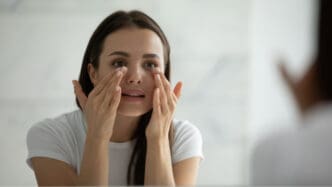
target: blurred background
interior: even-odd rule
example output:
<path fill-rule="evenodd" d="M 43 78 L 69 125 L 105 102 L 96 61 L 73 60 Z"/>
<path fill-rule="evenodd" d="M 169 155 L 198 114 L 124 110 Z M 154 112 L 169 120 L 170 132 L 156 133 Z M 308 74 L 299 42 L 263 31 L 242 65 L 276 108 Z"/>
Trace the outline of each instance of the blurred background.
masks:
<path fill-rule="evenodd" d="M 29 169 L 25 162 L 27 152 L 25 140 L 27 131 L 33 124 L 45 118 L 54 117 L 76 109 L 71 79 L 77 79 L 86 45 L 95 28 L 106 16 L 117 10 L 142 10 L 156 20 L 163 29 L 171 44 L 172 78 L 173 82 L 182 80 L 184 84 L 183 93 L 176 112 L 176 118 L 189 120 L 199 128 L 203 136 L 205 160 L 201 163 L 198 184 L 246 185 L 249 181 L 249 167 L 251 150 L 257 140 L 290 124 L 289 121 L 298 121 L 298 112 L 286 87 L 283 83 L 277 71 L 278 59 L 285 59 L 287 68 L 297 77 L 301 75 L 315 54 L 316 12 L 316 0 L 165 0 L 161 1 L 151 0 L 59 0 L 55 1 L 37 0 L 0 0 L 0 164 L 0 185 L 36 185 L 33 171 Z"/>

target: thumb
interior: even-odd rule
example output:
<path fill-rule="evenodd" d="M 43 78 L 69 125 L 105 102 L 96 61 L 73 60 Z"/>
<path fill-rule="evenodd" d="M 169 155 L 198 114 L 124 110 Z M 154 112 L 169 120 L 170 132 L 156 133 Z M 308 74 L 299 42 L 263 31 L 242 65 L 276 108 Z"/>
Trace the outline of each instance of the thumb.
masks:
<path fill-rule="evenodd" d="M 177 83 L 174 89 L 174 93 L 178 99 L 180 98 L 183 84 L 181 81 Z"/>
<path fill-rule="evenodd" d="M 87 101 L 87 97 L 83 91 L 81 86 L 79 82 L 77 80 L 73 80 L 72 82 L 74 87 L 74 92 L 77 98 L 82 109 L 85 110 L 85 106 Z"/>
<path fill-rule="evenodd" d="M 280 62 L 278 65 L 279 72 L 282 78 L 286 83 L 289 89 L 293 92 L 295 91 L 296 84 L 294 80 L 285 66 L 285 63 L 284 62 Z"/>

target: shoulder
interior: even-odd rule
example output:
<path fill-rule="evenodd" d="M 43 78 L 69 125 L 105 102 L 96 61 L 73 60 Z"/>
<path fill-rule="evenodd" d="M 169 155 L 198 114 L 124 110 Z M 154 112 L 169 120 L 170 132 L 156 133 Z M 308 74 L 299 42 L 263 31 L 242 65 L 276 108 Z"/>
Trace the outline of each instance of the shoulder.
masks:
<path fill-rule="evenodd" d="M 54 118 L 48 118 L 34 124 L 29 130 L 26 137 L 27 145 L 29 149 L 40 148 L 42 144 L 45 147 L 52 145 L 56 145 L 59 146 L 64 147 L 64 145 L 69 146 L 73 146 L 79 141 L 80 141 L 84 138 L 85 130 L 85 124 L 82 112 L 79 110 L 75 110 L 75 111 L 63 114 L 58 116 Z"/>
<path fill-rule="evenodd" d="M 194 124 L 187 120 L 182 120 L 174 119 L 173 121 L 174 129 L 175 133 L 183 134 L 184 133 L 199 133 L 200 135 L 200 131 L 199 130 Z"/>
<path fill-rule="evenodd" d="M 196 138 L 201 138 L 201 134 L 199 129 L 193 124 L 187 120 L 180 120 L 174 119 L 173 121 L 175 137 L 175 141 L 180 138 L 188 138 L 194 136 L 198 137 Z"/>
<path fill-rule="evenodd" d="M 304 136 L 307 132 L 297 129 L 290 128 L 286 128 L 281 130 L 268 134 L 263 138 L 257 141 L 256 145 L 254 147 L 251 157 L 251 177 L 252 183 L 257 185 L 266 184 L 272 184 L 276 185 L 285 184 L 292 184 L 297 176 L 298 175 L 294 173 L 298 173 L 300 172 L 299 168 L 302 168 L 303 163 L 302 163 L 305 159 L 305 155 L 310 155 L 310 151 L 306 151 L 311 149 L 309 145 L 305 143 L 305 139 Z"/>
<path fill-rule="evenodd" d="M 173 159 L 173 163 L 192 157 L 199 157 L 202 159 L 204 158 L 202 149 L 203 147 L 203 143 L 202 136 L 198 128 L 190 122 L 186 120 L 178 120 L 174 119 L 173 121 L 174 131 L 174 139 L 172 149 Z"/>
<path fill-rule="evenodd" d="M 81 111 L 77 110 L 69 113 L 62 114 L 54 118 L 48 118 L 34 124 L 29 130 L 26 136 L 26 141 L 30 157 L 31 156 L 47 156 L 46 153 L 52 151 L 58 154 L 66 152 L 70 152 L 84 134 L 84 130 L 83 117 Z"/>
<path fill-rule="evenodd" d="M 275 164 L 276 163 L 271 161 L 274 159 L 280 159 L 286 152 L 288 153 L 287 157 L 291 155 L 288 155 L 291 153 L 294 147 L 298 144 L 300 137 L 300 133 L 295 129 L 290 129 L 286 128 L 288 129 L 283 129 L 273 132 L 267 134 L 262 138 L 256 141 L 256 143 L 254 146 L 253 156 L 257 161 L 261 163 L 263 159 L 263 161 L 271 164 Z"/>
<path fill-rule="evenodd" d="M 27 162 L 31 168 L 31 158 L 36 157 L 46 157 L 64 161 L 65 162 L 72 165 L 75 165 L 73 152 L 77 146 L 77 142 L 81 140 L 80 135 L 84 132 L 83 128 L 81 112 L 77 110 L 72 112 L 63 114 L 56 117 L 52 118 L 45 119 L 33 125 L 29 130 L 26 137 L 26 142 L 28 150 L 28 155 Z"/>
<path fill-rule="evenodd" d="M 56 135 L 60 135 L 67 132 L 68 133 L 79 128 L 78 124 L 83 125 L 82 114 L 80 110 L 75 110 L 75 111 L 59 115 L 59 116 L 52 118 L 47 118 L 34 124 L 29 130 L 28 135 L 32 133 L 34 134 L 37 133 L 46 133 Z M 84 128 L 84 126 L 81 127 Z"/>

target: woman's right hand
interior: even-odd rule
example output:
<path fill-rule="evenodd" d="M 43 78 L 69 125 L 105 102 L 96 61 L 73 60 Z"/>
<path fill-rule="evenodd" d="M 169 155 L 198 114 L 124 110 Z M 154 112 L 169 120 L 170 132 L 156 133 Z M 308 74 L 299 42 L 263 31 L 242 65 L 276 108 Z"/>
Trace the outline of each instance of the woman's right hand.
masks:
<path fill-rule="evenodd" d="M 283 62 L 280 62 L 278 66 L 280 74 L 286 83 L 288 87 L 293 95 L 302 114 L 304 114 L 308 111 L 316 104 L 321 100 L 321 94 L 319 90 L 320 90 L 317 80 L 317 63 L 312 63 L 300 79 L 296 80 L 295 81 L 293 77 L 292 76 L 288 71 L 285 65 L 287 63 Z"/>
<path fill-rule="evenodd" d="M 114 123 L 116 116 L 117 111 L 121 98 L 121 90 L 120 83 L 124 73 L 120 69 L 115 72 L 112 72 L 106 75 L 94 88 L 89 94 L 88 97 L 86 96 L 77 80 L 73 80 L 74 90 L 76 96 L 82 109 L 88 125 L 88 130 L 87 134 L 91 136 L 108 140 L 111 138 L 113 131 Z"/>

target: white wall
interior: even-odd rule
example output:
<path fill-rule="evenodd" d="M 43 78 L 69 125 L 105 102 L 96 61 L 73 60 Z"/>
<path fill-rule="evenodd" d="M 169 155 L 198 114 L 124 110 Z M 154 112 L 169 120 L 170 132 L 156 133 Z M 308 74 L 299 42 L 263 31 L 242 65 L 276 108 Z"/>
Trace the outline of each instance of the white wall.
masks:
<path fill-rule="evenodd" d="M 58 0 L 54 1 L 36 0 L 13 1 L 7 0 L 0 0 L 0 85 L 1 89 L 0 96 L 0 185 L 31 185 L 35 184 L 33 173 L 25 163 L 27 151 L 25 145 L 25 138 L 27 130 L 36 122 L 48 117 L 53 117 L 65 112 L 75 109 L 74 98 L 71 80 L 78 77 L 81 61 L 88 39 L 99 22 L 110 13 L 119 9 L 140 9 L 147 13 L 157 20 L 167 35 L 172 47 L 173 81 L 182 80 L 184 84 L 184 89 L 176 114 L 177 118 L 190 120 L 200 129 L 204 139 L 204 149 L 205 159 L 201 166 L 198 184 L 219 184 L 230 185 L 243 184 L 245 179 L 244 164 L 245 129 L 247 125 L 248 73 L 249 36 L 248 31 L 249 26 L 250 0 L 210 0 L 206 1 L 178 0 L 157 1 L 153 0 L 130 0 L 126 1 L 120 0 L 105 1 L 101 0 L 92 1 L 88 0 Z"/>
<path fill-rule="evenodd" d="M 277 73 L 275 57 L 281 56 L 288 60 L 287 67 L 298 76 L 303 72 L 314 49 L 314 34 L 315 24 L 314 20 L 315 0 L 213 0 L 203 1 L 179 0 L 157 1 L 153 0 L 135 1 L 87 1 L 64 0 L 52 1 L 36 0 L 16 1 L 0 0 L 0 84 L 1 88 L 0 97 L 0 185 L 35 185 L 35 180 L 32 172 L 25 163 L 26 154 L 25 137 L 27 130 L 36 122 L 47 117 L 53 117 L 62 113 L 75 109 L 71 80 L 77 78 L 83 53 L 90 35 L 101 20 L 111 12 L 118 9 L 141 9 L 156 19 L 167 35 L 172 47 L 173 81 L 182 80 L 184 84 L 184 92 L 176 114 L 177 118 L 190 120 L 201 130 L 204 140 L 204 149 L 205 159 L 201 166 L 198 184 L 246 185 L 248 158 L 247 144 L 277 129 L 288 125 L 287 121 L 296 120 L 297 112 L 291 97 Z"/>
<path fill-rule="evenodd" d="M 298 120 L 299 115 L 298 110 L 292 97 L 286 86 L 280 76 L 277 67 L 279 57 L 285 60 L 287 68 L 294 76 L 294 78 L 299 78 L 314 56 L 315 52 L 316 16 L 316 0 L 254 0 L 252 13 L 250 43 L 251 48 L 250 67 L 250 93 L 249 98 L 250 106 L 248 135 L 254 141 L 267 134 L 290 125 L 294 121 Z"/>

